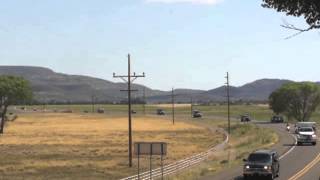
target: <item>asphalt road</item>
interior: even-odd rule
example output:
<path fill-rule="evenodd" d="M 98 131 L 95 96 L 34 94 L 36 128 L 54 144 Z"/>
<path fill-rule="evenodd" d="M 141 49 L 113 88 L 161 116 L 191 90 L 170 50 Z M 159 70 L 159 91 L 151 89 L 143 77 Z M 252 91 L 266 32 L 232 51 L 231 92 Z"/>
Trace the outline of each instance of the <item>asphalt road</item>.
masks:
<path fill-rule="evenodd" d="M 280 177 L 276 178 L 278 180 L 319 180 L 320 172 L 320 142 L 315 146 L 309 145 L 299 146 L 295 146 L 295 140 L 291 133 L 285 132 L 285 124 L 279 124 L 259 123 L 261 126 L 275 129 L 280 137 L 279 143 L 275 145 L 272 149 L 274 149 L 281 155 L 280 164 Z M 242 180 L 242 165 L 236 168 L 228 169 L 216 175 L 202 178 L 202 180 Z M 259 180 L 256 177 L 255 180 Z"/>

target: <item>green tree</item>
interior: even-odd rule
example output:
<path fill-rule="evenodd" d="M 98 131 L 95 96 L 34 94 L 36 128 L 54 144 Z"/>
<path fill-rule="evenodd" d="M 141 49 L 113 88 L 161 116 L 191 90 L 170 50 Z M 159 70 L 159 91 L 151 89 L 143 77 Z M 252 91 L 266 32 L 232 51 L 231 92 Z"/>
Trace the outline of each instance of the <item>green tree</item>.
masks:
<path fill-rule="evenodd" d="M 263 0 L 263 2 L 262 6 L 266 8 L 271 8 L 276 10 L 279 12 L 284 12 L 289 16 L 301 17 L 302 15 L 306 21 L 306 22 L 309 26 L 310 27 L 304 28 L 298 28 L 291 24 L 283 25 L 283 27 L 299 31 L 297 34 L 314 29 L 319 29 L 320 27 L 320 1 L 318 0 Z"/>
<path fill-rule="evenodd" d="M 0 75 L 0 113 L 1 119 L 0 130 L 0 134 L 3 134 L 6 117 L 7 110 L 9 106 L 14 104 L 23 102 L 27 100 L 31 100 L 32 96 L 32 91 L 29 85 L 29 82 L 24 79 L 20 77 L 18 77 L 2 75 L 1 77 Z"/>
<path fill-rule="evenodd" d="M 303 82 L 301 83 L 289 83 L 284 85 L 280 88 L 271 94 L 269 98 L 269 104 L 271 109 L 277 114 L 281 113 L 285 114 L 289 117 L 292 117 L 299 121 L 308 121 L 313 113 L 316 109 L 320 103 L 320 88 L 317 84 L 308 82 Z"/>

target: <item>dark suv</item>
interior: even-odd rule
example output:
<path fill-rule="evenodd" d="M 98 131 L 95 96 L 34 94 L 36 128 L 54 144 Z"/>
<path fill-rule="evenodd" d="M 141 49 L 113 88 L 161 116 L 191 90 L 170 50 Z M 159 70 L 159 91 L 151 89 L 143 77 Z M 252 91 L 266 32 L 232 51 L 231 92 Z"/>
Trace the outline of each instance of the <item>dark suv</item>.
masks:
<path fill-rule="evenodd" d="M 262 176 L 267 177 L 272 180 L 276 177 L 279 177 L 279 172 L 280 168 L 279 161 L 279 157 L 277 152 L 272 150 L 259 150 L 249 155 L 248 159 L 244 159 L 244 168 L 243 173 L 244 179 L 248 179 L 250 177 L 257 176 L 261 177 Z"/>
<path fill-rule="evenodd" d="M 281 116 L 273 116 L 271 119 L 271 123 L 283 123 L 284 122 L 284 118 Z"/>
<path fill-rule="evenodd" d="M 247 114 L 243 115 L 240 116 L 240 121 L 243 122 L 250 122 L 251 120 L 250 116 Z"/>

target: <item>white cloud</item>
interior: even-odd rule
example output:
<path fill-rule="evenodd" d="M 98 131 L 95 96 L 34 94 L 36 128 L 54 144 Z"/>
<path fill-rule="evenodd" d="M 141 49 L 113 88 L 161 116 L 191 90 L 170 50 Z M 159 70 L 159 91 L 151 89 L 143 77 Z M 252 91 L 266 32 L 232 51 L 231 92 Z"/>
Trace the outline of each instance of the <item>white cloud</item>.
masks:
<path fill-rule="evenodd" d="M 168 3 L 166 4 L 174 3 L 188 3 L 199 4 L 210 5 L 214 5 L 219 3 L 223 1 L 224 0 L 146 0 L 146 2 L 153 3 Z"/>

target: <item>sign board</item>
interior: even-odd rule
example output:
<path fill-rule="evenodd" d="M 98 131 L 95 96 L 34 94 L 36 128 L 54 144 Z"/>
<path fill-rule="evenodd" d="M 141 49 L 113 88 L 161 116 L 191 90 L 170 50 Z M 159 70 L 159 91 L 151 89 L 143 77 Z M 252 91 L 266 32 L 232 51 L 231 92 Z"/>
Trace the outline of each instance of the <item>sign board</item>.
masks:
<path fill-rule="evenodd" d="M 135 143 L 134 144 L 134 151 L 135 155 L 160 155 L 162 156 L 167 154 L 167 143 L 161 142 L 137 142 Z"/>

